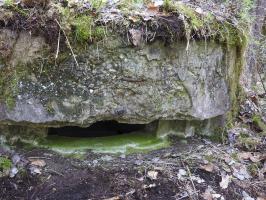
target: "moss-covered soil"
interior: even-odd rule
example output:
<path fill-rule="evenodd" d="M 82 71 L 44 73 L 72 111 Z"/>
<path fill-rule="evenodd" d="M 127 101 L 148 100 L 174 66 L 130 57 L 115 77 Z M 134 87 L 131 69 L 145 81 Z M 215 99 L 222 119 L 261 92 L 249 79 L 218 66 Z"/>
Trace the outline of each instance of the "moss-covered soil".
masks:
<path fill-rule="evenodd" d="M 169 42 L 179 39 L 215 39 L 219 41 L 225 42 L 229 45 L 239 45 L 244 41 L 248 31 L 248 27 L 250 20 L 248 13 L 252 6 L 252 2 L 248 0 L 244 1 L 227 2 L 212 4 L 208 1 L 201 2 L 193 1 L 186 3 L 180 1 L 168 0 L 161 2 L 141 1 L 121 0 L 114 2 L 112 1 L 108 2 L 103 0 L 83 1 L 45 1 L 41 4 L 33 1 L 21 1 L 17 3 L 11 0 L 0 5 L 0 27 L 6 27 L 16 31 L 29 31 L 34 35 L 41 35 L 46 38 L 48 43 L 56 46 L 59 35 L 59 32 L 63 32 L 61 39 L 65 40 L 66 35 L 73 43 L 79 43 L 83 46 L 92 42 L 96 42 L 102 40 L 107 37 L 110 32 L 115 32 L 120 34 L 125 37 L 129 37 L 128 32 L 131 28 L 139 30 L 145 39 L 144 42 L 153 41 L 156 37 Z M 221 9 L 226 9 L 222 13 Z"/>

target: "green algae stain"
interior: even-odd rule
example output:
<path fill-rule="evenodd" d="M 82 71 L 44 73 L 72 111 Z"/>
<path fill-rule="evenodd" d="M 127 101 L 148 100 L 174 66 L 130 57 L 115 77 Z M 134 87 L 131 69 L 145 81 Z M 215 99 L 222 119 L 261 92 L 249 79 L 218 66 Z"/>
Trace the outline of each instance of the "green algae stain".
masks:
<path fill-rule="evenodd" d="M 170 143 L 167 138 L 159 138 L 153 133 L 147 133 L 136 132 L 132 133 L 112 136 L 102 137 L 93 137 L 89 138 L 79 137 L 72 137 L 52 136 L 48 136 L 45 142 L 40 145 L 42 146 L 64 154 L 70 154 L 76 152 L 81 153 L 87 150 L 91 150 L 92 152 L 99 153 L 114 153 L 112 154 L 122 153 L 127 154 L 139 152 L 146 152 L 166 147 L 170 145 Z"/>

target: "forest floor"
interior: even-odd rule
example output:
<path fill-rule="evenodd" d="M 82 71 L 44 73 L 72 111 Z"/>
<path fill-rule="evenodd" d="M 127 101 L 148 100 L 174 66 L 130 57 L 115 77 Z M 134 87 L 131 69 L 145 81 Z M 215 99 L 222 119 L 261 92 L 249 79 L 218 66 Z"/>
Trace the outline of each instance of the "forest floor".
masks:
<path fill-rule="evenodd" d="M 88 199 L 97 200 L 149 199 L 151 200 L 160 199 L 164 200 L 197 199 L 203 199 L 207 200 L 218 199 L 224 199 L 265 200 L 266 196 L 266 181 L 265 177 L 266 165 L 265 143 L 255 149 L 251 149 L 237 143 L 224 145 L 197 138 L 187 140 L 184 142 L 174 137 L 171 138 L 172 146 L 167 148 L 153 151 L 146 153 L 140 153 L 128 155 L 98 154 L 88 152 L 81 158 L 70 156 L 64 156 L 47 149 L 34 148 L 30 149 L 18 146 L 11 150 L 0 146 L 0 158 L 10 159 L 12 166 L 7 173 L 0 178 L 0 200 L 22 199 L 37 200 L 51 199 L 78 200 Z"/>

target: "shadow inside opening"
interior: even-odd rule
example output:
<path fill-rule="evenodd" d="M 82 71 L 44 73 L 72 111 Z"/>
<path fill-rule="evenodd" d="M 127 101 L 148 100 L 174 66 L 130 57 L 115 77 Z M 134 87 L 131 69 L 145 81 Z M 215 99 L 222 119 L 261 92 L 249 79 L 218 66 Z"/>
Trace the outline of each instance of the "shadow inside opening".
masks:
<path fill-rule="evenodd" d="M 145 124 L 131 124 L 121 123 L 114 121 L 99 121 L 86 128 L 75 126 L 69 126 L 57 128 L 49 128 L 48 133 L 48 135 L 53 135 L 69 137 L 102 137 L 118 135 L 125 134 L 138 131 L 145 131 L 147 125 Z"/>

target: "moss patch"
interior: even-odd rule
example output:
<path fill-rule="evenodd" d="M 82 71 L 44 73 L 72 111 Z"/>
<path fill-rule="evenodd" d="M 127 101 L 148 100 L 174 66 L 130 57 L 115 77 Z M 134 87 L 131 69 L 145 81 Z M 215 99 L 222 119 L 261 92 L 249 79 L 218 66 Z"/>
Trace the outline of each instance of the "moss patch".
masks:
<path fill-rule="evenodd" d="M 168 142 L 167 138 L 161 139 L 156 137 L 156 135 L 152 133 L 141 133 L 138 132 L 134 133 L 112 136 L 104 137 L 84 138 L 72 137 L 52 136 L 48 136 L 46 141 L 40 144 L 41 146 L 49 148 L 62 153 L 66 153 L 70 154 L 74 152 L 84 152 L 87 150 L 91 150 L 98 153 L 124 153 L 145 152 L 169 146 L 169 142 Z"/>
<path fill-rule="evenodd" d="M 5 103 L 9 109 L 13 109 L 15 107 L 16 101 L 17 96 L 19 92 L 19 87 L 18 85 L 21 78 L 25 76 L 26 72 L 25 68 L 24 70 L 24 65 L 19 65 L 15 67 L 12 67 L 6 66 L 1 69 L 0 70 L 0 101 Z"/>
<path fill-rule="evenodd" d="M 9 172 L 12 166 L 12 164 L 11 160 L 5 157 L 1 156 L 0 157 L 0 177 L 3 176 L 8 175 Z"/>
<path fill-rule="evenodd" d="M 255 114 L 252 118 L 252 120 L 256 127 L 257 126 L 260 130 L 261 128 L 261 135 L 265 135 L 266 137 L 266 125 L 262 120 L 261 116 Z"/>

